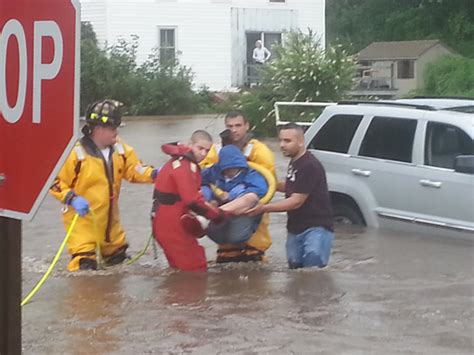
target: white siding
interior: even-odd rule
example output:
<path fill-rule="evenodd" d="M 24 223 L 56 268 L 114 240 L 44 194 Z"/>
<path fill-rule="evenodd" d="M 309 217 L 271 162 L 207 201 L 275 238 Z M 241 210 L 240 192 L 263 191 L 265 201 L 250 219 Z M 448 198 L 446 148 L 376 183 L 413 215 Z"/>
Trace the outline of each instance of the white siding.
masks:
<path fill-rule="evenodd" d="M 107 34 L 107 13 L 106 0 L 101 0 L 93 1 L 81 0 L 81 21 L 86 21 L 90 22 L 93 26 L 95 32 L 100 45 L 103 47 L 108 39 Z"/>
<path fill-rule="evenodd" d="M 232 8 L 231 11 L 232 65 L 232 85 L 237 86 L 242 85 L 244 81 L 245 64 L 252 64 L 247 62 L 247 41 L 246 34 L 248 31 L 257 32 L 274 32 L 281 33 L 298 27 L 298 10 L 286 9 L 262 8 L 258 9 L 240 8 Z"/>
<path fill-rule="evenodd" d="M 214 90 L 230 89 L 233 66 L 232 58 L 231 8 L 267 9 L 278 12 L 281 16 L 280 23 L 290 23 L 292 27 L 298 27 L 304 30 L 311 26 L 324 40 L 324 0 L 290 0 L 283 4 L 275 4 L 265 0 L 82 0 L 82 20 L 92 22 L 101 44 L 106 40 L 109 45 L 115 43 L 119 37 L 128 39 L 131 34 L 139 35 L 138 61 L 143 62 L 158 44 L 158 27 L 176 27 L 177 50 L 182 54 L 178 57 L 181 63 L 192 68 L 195 75 L 195 86 L 205 85 Z M 243 44 L 245 47 L 245 35 Z"/>

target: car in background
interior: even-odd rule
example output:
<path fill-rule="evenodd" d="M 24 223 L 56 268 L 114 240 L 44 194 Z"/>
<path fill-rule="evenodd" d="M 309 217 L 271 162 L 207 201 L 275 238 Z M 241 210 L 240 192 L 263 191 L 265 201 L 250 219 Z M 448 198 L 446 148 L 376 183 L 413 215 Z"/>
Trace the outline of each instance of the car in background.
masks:
<path fill-rule="evenodd" d="M 418 105 L 426 105 L 434 108 L 438 110 L 448 110 L 467 113 L 474 113 L 474 98 L 461 98 L 439 97 L 423 97 L 419 96 L 414 98 L 406 99 L 399 99 L 395 100 L 395 102 L 411 104 Z"/>
<path fill-rule="evenodd" d="M 324 164 L 334 210 L 336 223 L 366 225 L 372 227 L 385 227 L 402 231 L 426 232 L 432 234 L 474 237 L 474 115 L 457 111 L 452 108 L 467 107 L 471 103 L 447 100 L 439 101 L 417 101 L 412 100 L 382 101 L 363 101 L 331 103 L 305 132 L 306 147 Z"/>

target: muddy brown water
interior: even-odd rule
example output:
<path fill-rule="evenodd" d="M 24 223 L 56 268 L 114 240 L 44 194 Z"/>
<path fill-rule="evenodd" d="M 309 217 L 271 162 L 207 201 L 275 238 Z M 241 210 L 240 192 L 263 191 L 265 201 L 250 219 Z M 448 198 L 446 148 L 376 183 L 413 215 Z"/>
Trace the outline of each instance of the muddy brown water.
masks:
<path fill-rule="evenodd" d="M 119 266 L 96 272 L 68 273 L 65 269 L 69 257 L 64 254 L 54 272 L 30 304 L 23 308 L 23 350 L 25 354 L 181 354 L 185 353 L 206 354 L 408 354 L 468 354 L 474 352 L 474 246 L 471 241 L 449 240 L 420 234 L 404 235 L 395 232 L 357 228 L 338 228 L 330 264 L 326 269 L 295 271 L 287 269 L 285 253 L 285 214 L 272 214 L 271 219 L 271 232 L 274 242 L 266 263 L 211 265 L 208 274 L 179 273 L 169 269 L 161 249 L 156 260 L 151 250 L 132 266 Z M 183 141 L 194 129 L 206 128 L 216 137 L 223 126 L 222 120 L 212 115 L 181 119 L 170 117 L 165 119 L 129 121 L 121 130 L 122 137 L 135 148 L 143 160 L 158 166 L 167 159 L 159 150 L 161 144 L 171 141 Z M 60 219 L 60 204 L 47 196 L 33 222 L 24 223 L 23 248 L 23 292 L 25 296 L 46 270 L 64 236 L 64 231 Z M 152 186 L 125 184 L 120 198 L 121 214 L 133 255 L 143 247 L 150 233 L 149 214 Z M 267 141 L 277 156 L 278 175 L 283 178 L 287 162 L 280 155 L 275 141 Z M 209 261 L 215 257 L 215 246 L 209 240 L 203 240 Z"/>

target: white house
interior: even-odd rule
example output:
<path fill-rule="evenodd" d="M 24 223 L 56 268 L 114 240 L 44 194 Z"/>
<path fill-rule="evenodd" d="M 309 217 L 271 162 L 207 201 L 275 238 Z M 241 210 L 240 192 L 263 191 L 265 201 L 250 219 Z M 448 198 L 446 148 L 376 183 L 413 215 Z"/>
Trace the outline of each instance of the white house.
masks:
<path fill-rule="evenodd" d="M 247 64 L 252 64 L 252 53 L 256 39 L 261 39 L 266 47 L 271 49 L 273 43 L 283 41 L 285 30 L 300 29 L 305 32 L 310 28 L 320 37 L 323 44 L 325 39 L 325 0 L 81 0 L 82 8 L 82 21 L 87 21 L 91 23 L 101 44 L 115 44 L 118 38 L 129 39 L 132 34 L 139 35 L 138 62 L 144 61 L 154 48 L 159 47 L 162 58 L 178 54 L 180 63 L 192 68 L 197 86 L 205 85 L 214 90 L 223 90 L 243 85 L 246 79 Z"/>

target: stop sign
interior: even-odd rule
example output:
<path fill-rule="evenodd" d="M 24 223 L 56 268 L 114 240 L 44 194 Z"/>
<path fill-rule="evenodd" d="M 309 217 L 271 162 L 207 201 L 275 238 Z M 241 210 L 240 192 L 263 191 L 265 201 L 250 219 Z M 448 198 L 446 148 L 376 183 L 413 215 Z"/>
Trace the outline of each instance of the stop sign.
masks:
<path fill-rule="evenodd" d="M 38 208 L 41 201 L 77 139 L 79 100 L 79 66 L 80 22 L 79 3 L 75 0 L 2 0 L 0 6 L 0 215 L 20 219 L 31 219 Z"/>

